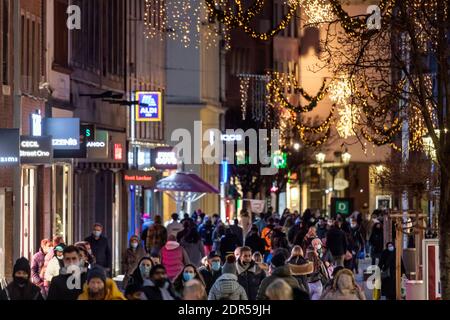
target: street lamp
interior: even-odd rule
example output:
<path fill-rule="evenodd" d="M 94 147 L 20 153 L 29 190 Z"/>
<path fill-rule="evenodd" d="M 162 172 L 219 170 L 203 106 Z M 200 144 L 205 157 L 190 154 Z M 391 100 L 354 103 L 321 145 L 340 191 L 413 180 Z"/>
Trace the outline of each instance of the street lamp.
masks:
<path fill-rule="evenodd" d="M 319 154 L 318 152 L 315 156 L 317 163 L 321 165 L 322 164 L 325 162 L 326 155 L 324 153 L 320 152 Z"/>
<path fill-rule="evenodd" d="M 299 143 L 294 143 L 293 147 L 297 152 L 299 150 L 301 146 L 300 145 Z"/>
<path fill-rule="evenodd" d="M 341 156 L 342 162 L 346 165 L 348 165 L 350 162 L 351 158 L 351 154 L 346 150 Z"/>

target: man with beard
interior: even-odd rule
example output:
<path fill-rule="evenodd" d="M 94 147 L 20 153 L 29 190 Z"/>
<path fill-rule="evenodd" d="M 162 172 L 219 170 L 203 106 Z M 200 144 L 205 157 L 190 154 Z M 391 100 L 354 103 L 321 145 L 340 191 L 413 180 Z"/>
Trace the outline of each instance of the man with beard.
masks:
<path fill-rule="evenodd" d="M 150 275 L 150 279 L 144 281 L 142 290 L 147 300 L 179 300 L 172 285 L 168 279 L 165 267 L 162 265 L 157 265 L 151 268 Z"/>
<path fill-rule="evenodd" d="M 243 287 L 246 293 L 249 300 L 256 300 L 256 298 L 260 284 L 265 277 L 265 273 L 252 259 L 252 253 L 250 247 L 242 247 L 240 254 L 239 259 L 236 263 L 236 268 L 238 276 L 238 280 L 239 284 Z"/>
<path fill-rule="evenodd" d="M 63 252 L 63 259 L 64 267 L 60 269 L 60 274 L 52 279 L 49 290 L 47 300 L 55 300 L 66 301 L 77 300 L 78 296 L 82 293 L 82 289 L 83 285 L 86 281 L 85 261 L 80 259 L 80 249 L 74 246 L 67 246 Z"/>
<path fill-rule="evenodd" d="M 31 268 L 29 262 L 26 258 L 19 258 L 16 262 L 13 269 L 13 281 L 5 289 L 0 292 L 0 301 L 5 300 L 19 300 L 24 301 L 39 300 L 43 300 L 41 293 L 41 289 L 37 286 L 31 283 Z"/>
<path fill-rule="evenodd" d="M 89 300 L 93 301 L 98 300 L 127 300 L 123 295 L 118 288 L 116 284 L 111 278 L 107 278 L 105 269 L 97 265 L 90 269 L 87 276 L 87 282 L 84 286 L 83 292 L 78 298 L 78 300 Z"/>

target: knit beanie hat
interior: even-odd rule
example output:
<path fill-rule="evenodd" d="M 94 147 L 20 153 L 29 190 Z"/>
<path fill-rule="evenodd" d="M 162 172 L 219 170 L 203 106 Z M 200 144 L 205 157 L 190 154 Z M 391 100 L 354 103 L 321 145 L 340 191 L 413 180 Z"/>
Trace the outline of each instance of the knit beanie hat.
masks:
<path fill-rule="evenodd" d="M 29 277 L 31 274 L 31 270 L 29 261 L 26 258 L 22 257 L 17 260 L 13 268 L 13 275 L 18 271 L 23 271 L 27 273 Z"/>
<path fill-rule="evenodd" d="M 101 279 L 105 284 L 106 282 L 106 273 L 103 267 L 99 266 L 100 265 L 95 265 L 93 268 L 88 271 L 87 278 L 87 282 L 94 278 L 97 278 Z"/>
<path fill-rule="evenodd" d="M 231 274 L 237 275 L 236 264 L 236 259 L 234 255 L 228 255 L 226 258 L 226 260 L 222 268 L 222 274 L 228 273 Z"/>

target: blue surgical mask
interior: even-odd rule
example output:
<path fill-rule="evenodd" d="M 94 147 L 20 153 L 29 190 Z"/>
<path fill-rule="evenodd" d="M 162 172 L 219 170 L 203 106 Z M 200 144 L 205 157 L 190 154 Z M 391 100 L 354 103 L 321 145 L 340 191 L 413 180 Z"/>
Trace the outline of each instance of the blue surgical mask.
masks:
<path fill-rule="evenodd" d="M 95 237 L 100 237 L 101 236 L 101 232 L 99 231 L 94 231 L 93 234 Z"/>
<path fill-rule="evenodd" d="M 388 250 L 391 252 L 393 252 L 395 248 L 392 246 L 388 246 Z"/>
<path fill-rule="evenodd" d="M 213 262 L 211 265 L 211 269 L 214 271 L 219 271 L 221 267 L 221 266 L 220 262 Z"/>
<path fill-rule="evenodd" d="M 142 265 L 139 267 L 142 278 L 146 279 L 150 278 L 150 273 L 151 267 L 149 266 Z"/>
<path fill-rule="evenodd" d="M 183 274 L 183 278 L 185 282 L 189 281 L 193 279 L 194 279 L 195 275 L 196 274 L 185 272 Z"/>

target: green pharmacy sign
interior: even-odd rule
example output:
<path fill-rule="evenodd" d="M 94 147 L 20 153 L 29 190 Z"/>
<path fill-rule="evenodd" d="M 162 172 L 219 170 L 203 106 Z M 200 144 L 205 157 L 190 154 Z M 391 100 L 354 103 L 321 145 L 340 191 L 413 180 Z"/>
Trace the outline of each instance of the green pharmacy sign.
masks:
<path fill-rule="evenodd" d="M 272 155 L 272 167 L 279 169 L 283 169 L 287 168 L 287 154 L 285 153 L 278 152 Z"/>

